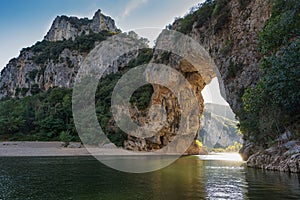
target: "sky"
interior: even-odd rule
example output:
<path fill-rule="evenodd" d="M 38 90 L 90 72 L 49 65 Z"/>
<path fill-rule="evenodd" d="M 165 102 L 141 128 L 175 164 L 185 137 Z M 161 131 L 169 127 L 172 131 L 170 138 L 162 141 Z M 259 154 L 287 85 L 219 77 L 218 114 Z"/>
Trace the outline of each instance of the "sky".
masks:
<path fill-rule="evenodd" d="M 175 17 L 183 16 L 188 12 L 190 8 L 204 1 L 202 0 L 51 0 L 47 1 L 35 0 L 1 0 L 0 13 L 0 70 L 2 70 L 9 60 L 18 56 L 21 49 L 30 46 L 43 39 L 50 27 L 55 17 L 61 15 L 84 17 L 92 18 L 97 9 L 101 9 L 103 14 L 111 16 L 115 20 L 117 27 L 124 31 L 128 31 L 133 30 L 143 37 L 148 37 L 152 43 L 160 31 L 168 25 L 173 22 Z M 211 97 L 206 100 L 209 102 L 218 99 L 217 102 L 221 104 L 226 104 L 225 101 L 220 100 L 220 95 L 209 95 L 209 92 L 205 95 Z M 213 88 L 217 87 L 217 81 L 213 81 Z M 214 90 L 208 88 L 207 91 L 212 91 Z"/>

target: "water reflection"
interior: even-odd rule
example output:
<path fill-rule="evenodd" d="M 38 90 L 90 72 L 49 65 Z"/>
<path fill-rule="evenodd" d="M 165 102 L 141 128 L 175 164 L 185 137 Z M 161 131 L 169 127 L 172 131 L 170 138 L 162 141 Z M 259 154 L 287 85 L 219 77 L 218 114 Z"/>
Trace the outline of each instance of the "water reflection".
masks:
<path fill-rule="evenodd" d="M 246 172 L 246 180 L 249 184 L 248 189 L 248 197 L 252 199 L 257 198 L 264 199 L 262 198 L 275 199 L 295 199 L 300 200 L 300 179 L 299 174 L 291 173 L 291 174 L 280 172 L 270 171 L 266 171 L 254 169 L 248 169 Z"/>
<path fill-rule="evenodd" d="M 210 199 L 246 199 L 248 185 L 245 179 L 245 172 L 244 167 L 240 166 L 243 164 L 235 162 L 233 163 L 226 161 L 206 161 L 205 164 L 205 172 L 206 176 L 205 185 L 207 193 L 207 197 Z"/>
<path fill-rule="evenodd" d="M 203 161 L 198 156 L 191 156 L 181 158 L 171 165 L 164 169 L 154 172 L 142 174 L 130 174 L 117 171 L 104 166 L 92 157 L 36 158 L 0 158 L 0 199 L 87 199 L 91 200 L 96 199 L 140 199 L 144 200 L 149 199 L 200 199 L 300 199 L 300 191 L 299 178 L 298 174 L 291 174 L 275 172 L 266 172 L 259 170 L 245 168 L 242 162 L 228 161 L 219 161 L 207 158 Z"/>

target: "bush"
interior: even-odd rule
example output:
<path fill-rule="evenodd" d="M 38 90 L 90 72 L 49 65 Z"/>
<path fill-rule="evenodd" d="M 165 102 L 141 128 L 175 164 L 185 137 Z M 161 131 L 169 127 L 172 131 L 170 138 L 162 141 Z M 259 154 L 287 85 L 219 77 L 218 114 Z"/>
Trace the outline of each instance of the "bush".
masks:
<path fill-rule="evenodd" d="M 218 16 L 222 10 L 223 9 L 225 8 L 229 1 L 230 0 L 217 0 L 214 7 L 212 14 L 213 17 Z"/>
<path fill-rule="evenodd" d="M 2 128 L 0 132 L 1 139 L 14 137 L 20 140 L 24 138 L 31 140 L 54 140 L 59 139 L 59 136 L 62 131 L 68 131 L 72 136 L 76 136 L 76 132 L 72 116 L 71 99 L 71 94 L 72 90 L 59 88 L 55 88 L 44 93 L 39 93 L 32 96 L 21 98 L 23 99 L 8 99 L 0 101 L 0 124 Z M 79 140 L 78 136 L 73 140 Z"/>
<path fill-rule="evenodd" d="M 99 33 L 91 33 L 87 35 L 83 35 L 78 37 L 76 37 L 74 41 L 72 39 L 60 41 L 48 41 L 44 40 L 40 42 L 37 42 L 34 46 L 30 47 L 23 50 L 30 50 L 37 54 L 32 58 L 35 63 L 39 64 L 43 64 L 50 60 L 54 60 L 52 61 L 57 62 L 59 61 L 59 57 L 63 50 L 65 49 L 76 50 L 82 53 L 87 53 L 94 48 L 94 46 L 96 42 L 100 42 L 113 35 L 115 33 L 112 33 L 107 31 L 103 31 Z"/>
<path fill-rule="evenodd" d="M 181 26 L 179 30 L 177 30 L 185 34 L 189 33 L 192 29 L 194 24 L 197 26 L 195 27 L 200 27 L 211 18 L 212 13 L 215 5 L 215 2 L 211 0 L 207 0 L 206 2 L 202 3 L 195 7 L 191 8 L 191 12 L 184 16 L 186 17 L 177 20 L 180 20 Z"/>
<path fill-rule="evenodd" d="M 151 84 L 148 84 L 141 87 L 134 92 L 130 100 L 130 102 L 133 106 L 133 104 L 137 105 L 137 106 L 139 110 L 143 110 L 147 108 L 149 106 L 154 89 L 153 88 Z"/>
<path fill-rule="evenodd" d="M 203 145 L 201 141 L 197 140 L 196 141 L 196 145 L 199 147 L 203 147 Z"/>
<path fill-rule="evenodd" d="M 66 146 L 71 142 L 73 138 L 69 131 L 62 131 L 59 136 L 60 141 L 63 141 L 65 143 L 65 147 Z"/>
<path fill-rule="evenodd" d="M 234 63 L 234 62 L 230 60 L 229 67 L 228 65 L 227 76 L 226 74 L 227 79 L 230 79 L 236 77 L 237 74 L 240 69 L 242 69 L 243 65 L 242 63 Z"/>
<path fill-rule="evenodd" d="M 300 84 L 300 62 L 299 58 L 300 50 L 300 16 L 299 12 L 300 2 L 295 0 L 273 0 L 272 16 L 266 23 L 259 35 L 259 47 L 263 57 L 260 62 L 261 77 L 257 84 L 253 87 L 247 89 L 243 97 L 243 108 L 238 115 L 240 119 L 240 129 L 245 133 L 245 138 L 263 146 L 270 146 L 280 134 L 287 130 L 291 131 L 295 137 L 299 137 L 299 131 L 294 125 L 300 123 L 300 93 L 298 87 Z"/>
<path fill-rule="evenodd" d="M 38 74 L 38 70 L 36 69 L 35 69 L 29 72 L 29 78 L 32 80 L 34 80 L 37 74 Z"/>
<path fill-rule="evenodd" d="M 221 31 L 224 26 L 229 22 L 229 12 L 227 11 L 225 12 L 221 15 L 218 17 L 217 22 L 214 27 L 214 33 L 216 34 L 220 31 Z"/>

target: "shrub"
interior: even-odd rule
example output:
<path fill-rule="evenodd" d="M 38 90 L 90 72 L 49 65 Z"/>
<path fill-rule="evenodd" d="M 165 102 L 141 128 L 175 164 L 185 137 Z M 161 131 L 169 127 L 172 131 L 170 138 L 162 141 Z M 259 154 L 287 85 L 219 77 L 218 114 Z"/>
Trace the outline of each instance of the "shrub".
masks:
<path fill-rule="evenodd" d="M 230 0 L 216 0 L 216 1 L 212 14 L 213 17 L 218 16 L 223 9 L 225 8 L 229 1 Z"/>
<path fill-rule="evenodd" d="M 72 136 L 69 131 L 62 131 L 59 136 L 60 141 L 63 141 L 65 144 L 65 146 L 69 146 L 68 145 L 72 140 L 73 137 Z"/>
<path fill-rule="evenodd" d="M 230 60 L 229 67 L 228 65 L 227 76 L 226 74 L 227 79 L 230 79 L 236 77 L 237 74 L 240 69 L 242 68 L 243 64 L 241 63 L 234 63 L 234 62 Z"/>
<path fill-rule="evenodd" d="M 203 147 L 203 145 L 201 141 L 197 140 L 196 141 L 196 145 L 199 147 Z"/>
<path fill-rule="evenodd" d="M 216 34 L 228 23 L 229 19 L 229 12 L 224 12 L 223 14 L 218 17 L 217 22 L 214 27 L 214 33 Z"/>
<path fill-rule="evenodd" d="M 29 72 L 29 78 L 32 80 L 34 80 L 37 74 L 38 74 L 38 70 L 36 69 L 35 69 Z"/>
<path fill-rule="evenodd" d="M 43 64 L 49 60 L 54 60 L 52 61 L 57 62 L 59 61 L 59 57 L 63 50 L 65 49 L 76 50 L 82 53 L 87 53 L 94 48 L 95 42 L 100 42 L 113 35 L 115 33 L 112 33 L 107 31 L 103 31 L 99 33 L 93 33 L 93 32 L 87 35 L 83 35 L 78 37 L 76 37 L 74 41 L 72 39 L 60 41 L 48 41 L 44 40 L 40 42 L 38 42 L 30 48 L 26 48 L 25 50 L 30 50 L 37 54 L 32 58 L 35 63 L 39 64 Z"/>
<path fill-rule="evenodd" d="M 233 46 L 234 45 L 232 40 L 228 40 L 225 44 L 224 46 L 220 51 L 221 54 L 226 55 L 230 52 Z"/>
<path fill-rule="evenodd" d="M 299 53 L 300 55 L 300 29 L 300 16 L 299 12 L 300 2 L 295 0 L 272 0 L 273 5 L 271 18 L 267 21 L 263 29 L 259 34 L 259 47 L 263 57 L 260 62 L 260 71 L 261 77 L 257 84 L 251 88 L 247 89 L 243 97 L 243 107 L 239 113 L 240 123 L 240 128 L 245 134 L 245 138 L 263 146 L 268 146 L 272 145 L 276 138 L 286 130 L 290 130 L 296 138 L 300 131 L 292 124 L 298 124 L 300 120 L 300 93 L 298 87 L 300 84 Z"/>

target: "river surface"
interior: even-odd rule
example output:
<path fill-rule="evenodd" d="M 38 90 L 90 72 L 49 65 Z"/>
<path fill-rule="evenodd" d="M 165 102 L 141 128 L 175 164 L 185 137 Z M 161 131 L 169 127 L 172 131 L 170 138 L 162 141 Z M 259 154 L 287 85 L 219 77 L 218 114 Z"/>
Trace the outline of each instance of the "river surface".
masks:
<path fill-rule="evenodd" d="M 4 157 L 0 158 L 0 200 L 13 199 L 18 199 L 22 200 L 31 199 L 45 200 L 50 199 L 64 200 L 65 199 L 85 199 L 89 200 L 100 199 L 132 200 L 136 199 L 149 200 L 166 200 L 213 199 L 268 199 L 272 200 L 277 199 L 300 199 L 300 192 L 299 175 L 246 168 L 242 162 L 232 160 L 222 161 L 222 156 L 211 155 L 209 156 L 189 156 L 180 158 L 171 165 L 161 170 L 149 173 L 139 174 L 133 174 L 121 172 L 107 167 L 92 157 Z"/>

